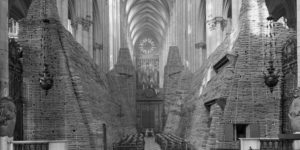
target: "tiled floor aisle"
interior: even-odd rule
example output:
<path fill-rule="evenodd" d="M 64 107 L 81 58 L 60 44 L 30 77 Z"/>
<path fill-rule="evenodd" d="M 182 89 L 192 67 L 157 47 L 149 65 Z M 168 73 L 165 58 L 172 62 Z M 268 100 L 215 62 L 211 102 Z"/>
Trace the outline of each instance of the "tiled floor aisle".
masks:
<path fill-rule="evenodd" d="M 155 142 L 155 138 L 153 137 L 145 137 L 145 150 L 161 150 L 160 146 Z"/>

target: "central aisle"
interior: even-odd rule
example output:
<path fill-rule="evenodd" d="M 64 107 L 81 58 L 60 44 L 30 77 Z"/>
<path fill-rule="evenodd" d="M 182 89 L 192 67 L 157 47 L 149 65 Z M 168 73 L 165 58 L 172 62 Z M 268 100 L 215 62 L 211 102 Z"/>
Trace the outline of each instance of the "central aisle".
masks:
<path fill-rule="evenodd" d="M 153 137 L 146 137 L 144 138 L 145 140 L 145 149 L 143 150 L 161 150 L 160 146 L 155 142 L 155 138 Z"/>

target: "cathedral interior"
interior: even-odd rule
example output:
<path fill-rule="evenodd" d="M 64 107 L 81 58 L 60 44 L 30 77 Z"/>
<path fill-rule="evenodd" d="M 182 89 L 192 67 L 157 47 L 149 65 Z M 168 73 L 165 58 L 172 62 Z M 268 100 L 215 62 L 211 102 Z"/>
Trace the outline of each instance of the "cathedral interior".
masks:
<path fill-rule="evenodd" d="M 294 143 L 300 140 L 300 91 L 300 75 L 298 71 L 300 60 L 297 53 L 300 43 L 297 39 L 300 16 L 300 3 L 296 0 L 0 0 L 0 150 L 42 150 L 47 147 L 57 150 L 251 150 L 265 149 L 272 150 L 284 147 L 288 150 L 296 149 Z M 48 146 L 56 142 L 61 143 L 63 148 L 52 148 Z"/>

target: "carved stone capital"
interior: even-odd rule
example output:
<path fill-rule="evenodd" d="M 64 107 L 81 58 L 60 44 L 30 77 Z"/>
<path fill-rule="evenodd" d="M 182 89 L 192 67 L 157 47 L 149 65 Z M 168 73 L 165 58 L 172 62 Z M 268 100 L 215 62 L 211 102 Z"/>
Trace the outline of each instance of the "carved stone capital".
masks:
<path fill-rule="evenodd" d="M 89 31 L 90 26 L 92 25 L 92 21 L 87 19 L 82 19 L 80 23 L 82 24 L 83 28 L 83 30 Z"/>
<path fill-rule="evenodd" d="M 207 24 L 208 26 L 211 31 L 216 29 L 217 24 L 220 24 L 221 25 L 221 29 L 224 30 L 224 29 L 227 25 L 227 20 L 226 20 L 222 17 L 216 17 L 212 19 L 207 21 Z"/>
<path fill-rule="evenodd" d="M 94 46 L 93 46 L 95 50 L 99 49 L 97 50 L 103 50 L 103 45 L 98 43 L 94 43 Z"/>
<path fill-rule="evenodd" d="M 72 19 L 71 22 L 71 26 L 76 30 L 78 26 L 78 22 L 77 19 Z"/>
<path fill-rule="evenodd" d="M 79 17 L 73 20 L 71 26 L 72 24 L 73 28 L 77 29 L 79 23 L 80 25 L 81 23 L 83 30 L 88 31 L 89 31 L 89 29 L 93 22 L 89 19 L 91 17 L 81 18 L 83 17 Z"/>

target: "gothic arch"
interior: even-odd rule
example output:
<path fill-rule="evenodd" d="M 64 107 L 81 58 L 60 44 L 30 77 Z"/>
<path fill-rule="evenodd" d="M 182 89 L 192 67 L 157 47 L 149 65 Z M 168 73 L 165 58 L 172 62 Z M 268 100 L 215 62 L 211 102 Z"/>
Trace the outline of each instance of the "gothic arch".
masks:
<path fill-rule="evenodd" d="M 202 47 L 202 51 L 200 52 L 202 57 L 198 59 L 201 59 L 200 64 L 202 64 L 206 58 L 207 51 L 205 46 L 206 44 L 206 2 L 205 0 L 201 0 L 198 5 L 199 5 L 198 8 L 197 22 L 197 26 L 196 30 L 197 32 L 196 37 L 197 35 L 196 39 L 198 43 L 195 45 L 197 49 L 198 48 Z"/>
<path fill-rule="evenodd" d="M 170 15 L 169 10 L 169 2 L 165 0 L 150 1 L 146 0 L 127 0 L 125 6 L 125 10 L 128 27 L 129 37 L 131 38 L 132 44 L 133 45 L 135 45 L 139 38 L 145 34 L 152 32 L 151 34 L 157 41 L 161 41 L 163 38 L 165 34 L 166 29 L 169 22 Z"/>
<path fill-rule="evenodd" d="M 99 8 L 97 0 L 94 0 L 93 3 L 93 19 L 95 32 L 100 32 L 97 30 L 101 29 L 99 30 L 103 30 L 102 27 L 101 19 L 100 15 Z M 98 34 L 100 33 L 95 33 Z"/>

